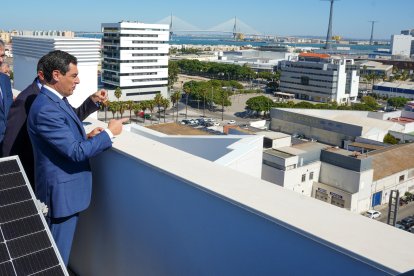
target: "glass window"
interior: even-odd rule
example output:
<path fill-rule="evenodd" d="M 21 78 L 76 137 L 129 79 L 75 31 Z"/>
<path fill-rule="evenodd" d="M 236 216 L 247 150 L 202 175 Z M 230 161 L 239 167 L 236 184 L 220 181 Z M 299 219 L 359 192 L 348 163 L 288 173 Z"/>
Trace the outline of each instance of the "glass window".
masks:
<path fill-rule="evenodd" d="M 305 182 L 306 178 L 306 174 L 302 174 L 302 182 Z"/>
<path fill-rule="evenodd" d="M 309 180 L 313 180 L 314 172 L 310 172 L 309 176 Z"/>

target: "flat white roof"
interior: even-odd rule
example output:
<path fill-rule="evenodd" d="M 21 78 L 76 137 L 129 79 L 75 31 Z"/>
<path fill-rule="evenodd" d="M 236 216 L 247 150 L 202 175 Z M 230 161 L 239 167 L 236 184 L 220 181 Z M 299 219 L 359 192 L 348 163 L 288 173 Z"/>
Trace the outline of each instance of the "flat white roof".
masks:
<path fill-rule="evenodd" d="M 304 109 L 298 109 L 278 108 L 288 112 L 301 114 L 324 119 L 330 120 L 352 125 L 359 126 L 363 128 L 362 132 L 362 136 L 369 134 L 371 135 L 376 132 L 380 132 L 391 130 L 398 131 L 402 131 L 405 127 L 395 122 L 366 117 L 369 115 L 369 111 L 357 111 L 335 110 Z"/>
<path fill-rule="evenodd" d="M 375 85 L 380 86 L 394 88 L 398 88 L 414 90 L 414 82 L 381 82 Z"/>
<path fill-rule="evenodd" d="M 353 256 L 357 255 L 365 259 L 367 263 L 373 262 L 402 273 L 414 268 L 414 255 L 412 251 L 414 247 L 414 235 L 379 222 L 312 198 L 306 197 L 273 184 L 259 179 L 213 163 L 198 157 L 136 134 L 125 131 L 114 140 L 113 147 L 116 151 L 144 162 L 199 188 L 220 198 L 250 211 L 311 240 L 321 243 L 344 254 Z M 97 126 L 107 126 L 102 122 L 91 120 L 93 124 L 87 126 L 87 131 Z"/>

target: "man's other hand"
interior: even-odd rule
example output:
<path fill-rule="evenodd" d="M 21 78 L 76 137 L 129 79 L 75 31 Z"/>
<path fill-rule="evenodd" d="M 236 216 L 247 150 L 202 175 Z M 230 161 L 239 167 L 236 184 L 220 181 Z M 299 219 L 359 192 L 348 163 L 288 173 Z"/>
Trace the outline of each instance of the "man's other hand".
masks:
<path fill-rule="evenodd" d="M 101 132 L 104 131 L 104 128 L 100 127 L 98 127 L 94 129 L 89 133 L 87 134 L 87 138 L 89 139 L 95 136 Z"/>
<path fill-rule="evenodd" d="M 108 128 L 112 133 L 114 135 L 119 135 L 122 131 L 122 127 L 123 123 L 127 122 L 130 119 L 128 118 L 124 118 L 122 119 L 117 120 L 115 119 L 111 119 L 108 124 Z"/>
<path fill-rule="evenodd" d="M 98 102 L 104 104 L 108 101 L 108 94 L 107 90 L 103 89 L 101 89 L 90 96 L 93 102 L 96 103 Z"/>

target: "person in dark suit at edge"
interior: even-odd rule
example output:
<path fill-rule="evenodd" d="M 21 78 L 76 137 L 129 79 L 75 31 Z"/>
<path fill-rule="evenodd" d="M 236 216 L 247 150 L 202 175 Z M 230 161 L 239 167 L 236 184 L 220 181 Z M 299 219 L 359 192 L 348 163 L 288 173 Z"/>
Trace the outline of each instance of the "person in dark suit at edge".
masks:
<path fill-rule="evenodd" d="M 46 55 L 43 61 L 43 72 L 45 83 L 32 105 L 29 112 L 27 123 L 28 132 L 33 146 L 35 165 L 35 195 L 50 208 L 46 217 L 49 227 L 65 264 L 68 264 L 73 238 L 75 232 L 79 214 L 89 206 L 91 197 L 92 181 L 92 176 L 89 159 L 95 156 L 111 147 L 113 135 L 119 135 L 122 131 L 122 123 L 129 119 L 110 120 L 107 129 L 97 128 L 93 130 L 89 138 L 86 135 L 83 125 L 69 104 L 66 98 L 72 95 L 76 86 L 80 81 L 78 77 L 77 58 L 63 51 L 52 51 Z"/>
<path fill-rule="evenodd" d="M 10 107 L 13 101 L 13 97 L 11 83 L 10 79 L 8 75 L 0 72 L 0 146 L 3 140 L 7 122 L 7 118 Z M 5 46 L 4 42 L 0 39 L 0 66 L 3 62 L 5 57 Z"/>
<path fill-rule="evenodd" d="M 44 83 L 43 66 L 44 56 L 38 61 L 37 68 L 37 76 L 32 83 L 17 96 L 10 109 L 7 120 L 7 124 L 2 147 L 1 150 L 3 157 L 9 156 L 18 155 L 31 185 L 34 191 L 35 188 L 34 181 L 34 160 L 32 146 L 27 130 L 27 116 L 34 100 L 39 93 L 41 88 Z M 81 106 L 73 110 L 82 122 L 87 116 L 99 109 L 99 104 L 105 102 L 107 99 L 107 90 L 101 89 L 86 99 Z"/>

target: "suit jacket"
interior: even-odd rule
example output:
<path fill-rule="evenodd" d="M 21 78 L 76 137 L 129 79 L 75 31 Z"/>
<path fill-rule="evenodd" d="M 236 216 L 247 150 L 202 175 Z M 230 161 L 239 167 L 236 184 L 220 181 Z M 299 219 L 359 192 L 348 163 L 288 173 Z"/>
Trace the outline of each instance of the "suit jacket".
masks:
<path fill-rule="evenodd" d="M 2 156 L 7 156 L 18 155 L 25 170 L 27 176 L 33 188 L 34 188 L 34 161 L 32 145 L 27 130 L 27 117 L 33 102 L 40 91 L 40 90 L 37 84 L 37 78 L 30 85 L 19 94 L 11 106 L 7 120 L 7 124 L 2 147 Z M 98 108 L 89 96 L 80 107 L 74 110 L 82 122 L 89 115 L 97 110 Z"/>
<path fill-rule="evenodd" d="M 82 123 L 69 106 L 61 99 L 47 89 L 43 87 L 33 103 L 29 113 L 27 122 L 28 132 L 33 145 L 35 162 L 35 176 L 36 194 L 39 199 L 47 204 L 49 208 L 49 216 L 53 218 L 67 217 L 84 210 L 89 206 L 92 186 L 92 177 L 89 162 L 89 158 L 94 156 L 111 147 L 112 143 L 108 134 L 104 131 L 92 138 L 87 140 Z"/>
<path fill-rule="evenodd" d="M 2 92 L 2 98 L 3 98 L 0 105 L 0 142 L 4 141 L 3 140 L 7 122 L 7 118 L 9 111 L 11 105 L 13 101 L 13 97 L 10 79 L 8 75 L 1 73 L 0 74 L 0 85 Z"/>

